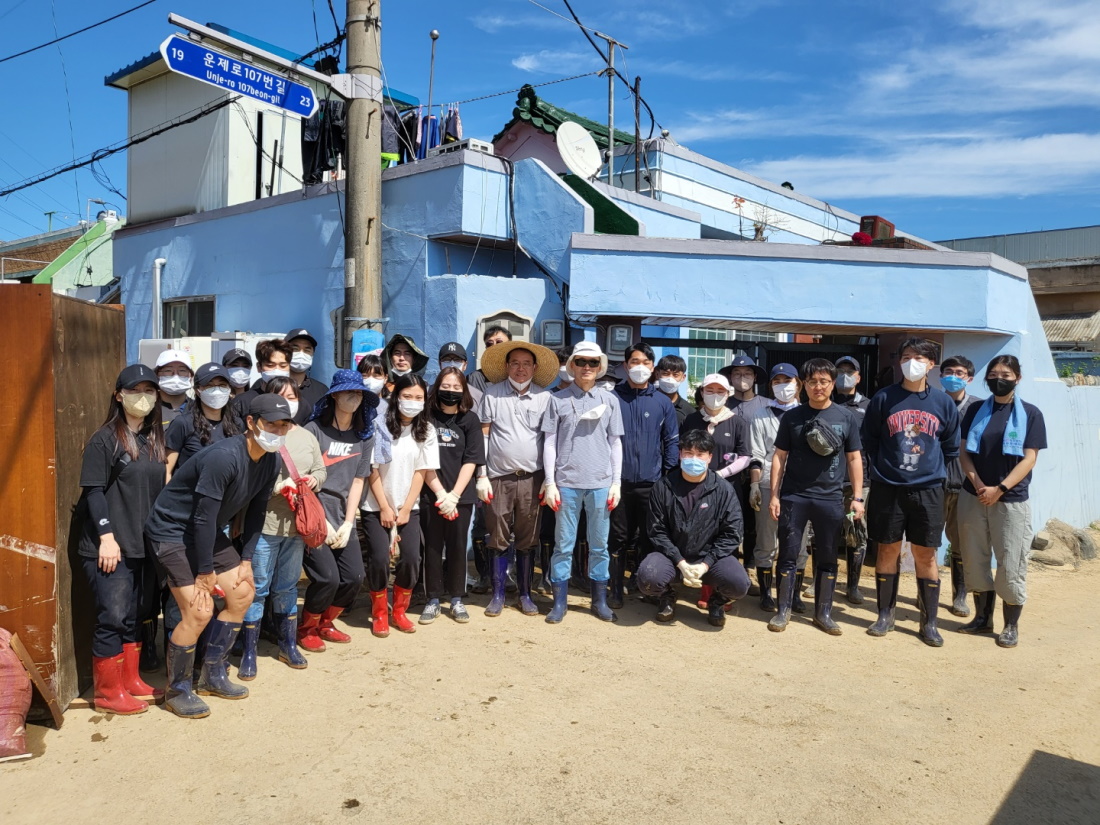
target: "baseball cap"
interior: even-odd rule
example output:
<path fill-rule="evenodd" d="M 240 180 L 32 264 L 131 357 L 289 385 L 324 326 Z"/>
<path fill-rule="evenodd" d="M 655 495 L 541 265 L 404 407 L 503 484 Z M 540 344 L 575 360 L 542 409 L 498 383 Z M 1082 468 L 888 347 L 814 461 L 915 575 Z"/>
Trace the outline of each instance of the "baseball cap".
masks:
<path fill-rule="evenodd" d="M 258 417 L 270 422 L 293 419 L 288 401 L 283 396 L 271 393 L 263 393 L 254 397 L 249 406 L 249 414 L 254 417 Z"/>
<path fill-rule="evenodd" d="M 234 348 L 226 353 L 223 357 L 222 361 L 222 365 L 227 367 L 235 361 L 244 359 L 251 369 L 253 362 L 252 356 L 246 350 L 239 348 Z"/>
<path fill-rule="evenodd" d="M 466 351 L 462 344 L 455 342 L 450 342 L 442 346 L 439 351 L 438 360 L 441 361 L 446 358 L 467 361 L 468 359 Z"/>
<path fill-rule="evenodd" d="M 718 384 L 723 387 L 726 393 L 730 392 L 731 388 L 726 378 L 722 375 L 718 373 L 713 373 L 705 376 L 700 385 L 704 387 L 711 384 Z"/>
<path fill-rule="evenodd" d="M 842 356 L 836 360 L 834 366 L 838 368 L 843 364 L 847 363 L 854 367 L 856 371 L 861 371 L 861 366 L 858 360 L 851 356 Z"/>
<path fill-rule="evenodd" d="M 195 375 L 194 383 L 196 387 L 202 387 L 208 384 L 215 378 L 223 378 L 228 384 L 229 380 L 228 370 L 223 366 L 215 362 L 210 362 L 199 367 Z"/>
<path fill-rule="evenodd" d="M 781 363 L 775 365 L 770 372 L 769 381 L 780 375 L 786 376 L 797 380 L 799 376 L 797 369 L 792 365 L 788 363 Z"/>
<path fill-rule="evenodd" d="M 310 341 L 311 345 L 316 348 L 318 344 L 317 340 L 306 328 L 301 328 L 292 330 L 286 334 L 284 340 L 288 342 L 296 338 L 304 338 Z"/>
<path fill-rule="evenodd" d="M 170 349 L 160 353 L 157 358 L 155 368 L 159 369 L 171 363 L 180 363 L 187 367 L 189 370 L 193 369 L 189 355 L 182 351 Z"/>
<path fill-rule="evenodd" d="M 140 363 L 127 366 L 120 373 L 116 382 L 116 390 L 127 389 L 132 389 L 142 382 L 147 382 L 152 383 L 155 387 L 158 383 L 158 379 L 154 371 L 145 365 Z"/>

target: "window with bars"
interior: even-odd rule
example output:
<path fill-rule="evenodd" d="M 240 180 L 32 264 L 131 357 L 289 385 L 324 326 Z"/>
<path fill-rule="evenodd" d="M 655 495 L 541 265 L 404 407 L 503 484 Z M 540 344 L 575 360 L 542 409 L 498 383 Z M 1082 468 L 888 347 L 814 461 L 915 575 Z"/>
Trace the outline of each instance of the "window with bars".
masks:
<path fill-rule="evenodd" d="M 688 347 L 688 383 L 692 390 L 701 383 L 704 377 L 728 365 L 734 356 L 742 350 L 733 345 L 729 347 Z M 688 340 L 726 341 L 732 342 L 743 341 L 765 341 L 774 342 L 779 340 L 779 333 L 745 330 L 698 328 L 689 328 L 688 333 Z"/>

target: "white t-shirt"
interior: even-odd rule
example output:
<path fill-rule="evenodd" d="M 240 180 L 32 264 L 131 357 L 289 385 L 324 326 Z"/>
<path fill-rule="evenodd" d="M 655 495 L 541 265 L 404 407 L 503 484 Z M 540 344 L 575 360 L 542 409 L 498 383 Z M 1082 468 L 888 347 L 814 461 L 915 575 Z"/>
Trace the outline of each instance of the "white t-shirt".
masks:
<path fill-rule="evenodd" d="M 404 427 L 396 440 L 392 440 L 384 425 L 379 428 L 379 436 L 391 441 L 391 460 L 387 463 L 374 465 L 381 475 L 384 492 L 391 506 L 395 511 L 403 505 L 408 495 L 415 472 L 422 470 L 437 470 L 440 466 L 437 436 L 435 427 L 429 424 L 427 437 L 421 444 L 414 440 L 410 425 Z M 380 507 L 369 486 L 361 509 L 371 512 L 380 512 Z M 419 496 L 413 505 L 413 511 L 419 510 Z"/>

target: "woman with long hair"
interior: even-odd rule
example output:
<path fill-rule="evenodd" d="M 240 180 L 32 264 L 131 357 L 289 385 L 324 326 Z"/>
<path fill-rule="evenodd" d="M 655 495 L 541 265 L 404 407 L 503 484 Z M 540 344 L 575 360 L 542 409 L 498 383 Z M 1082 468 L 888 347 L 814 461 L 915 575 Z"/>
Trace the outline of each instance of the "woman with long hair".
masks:
<path fill-rule="evenodd" d="M 440 469 L 427 482 L 432 486 L 438 485 L 435 504 L 426 514 L 425 555 L 424 563 L 428 601 L 419 619 L 419 624 L 428 624 L 440 615 L 440 598 L 445 595 L 449 598 L 452 618 L 459 623 L 469 622 L 469 615 L 463 603 L 467 576 L 467 544 L 474 505 L 477 500 L 475 485 L 471 483 L 477 468 L 485 462 L 484 437 L 479 416 L 472 410 L 473 402 L 464 374 L 457 367 L 445 367 L 439 373 L 429 393 L 428 408 L 437 437 Z"/>
<path fill-rule="evenodd" d="M 240 433 L 241 429 L 233 417 L 225 414 L 227 405 L 232 396 L 229 372 L 223 365 L 212 362 L 202 365 L 196 372 L 194 382 L 196 396 L 167 427 L 165 435 L 169 476 L 197 452 L 213 443 Z"/>
<path fill-rule="evenodd" d="M 408 633 L 415 632 L 415 627 L 406 614 L 419 573 L 421 529 L 418 514 L 420 495 L 429 472 L 439 469 L 439 453 L 436 431 L 426 407 L 427 386 L 423 379 L 413 372 L 396 377 L 379 440 L 387 445 L 373 463 L 360 525 L 369 549 L 368 581 L 372 600 L 373 634 L 378 637 L 388 636 L 387 589 L 390 559 L 396 557 L 392 618 L 397 629 Z M 389 453 L 390 461 L 383 463 L 378 459 Z M 433 484 L 443 489 L 437 478 Z"/>
<path fill-rule="evenodd" d="M 362 375 L 354 370 L 340 368 L 333 375 L 328 393 L 316 406 L 306 428 L 318 440 L 327 476 L 318 493 L 330 527 L 330 534 L 325 543 L 306 554 L 303 565 L 311 583 L 306 591 L 303 614 L 298 629 L 298 644 L 309 653 L 326 650 L 326 643 L 349 643 L 352 637 L 335 627 L 334 620 L 352 606 L 365 578 L 363 556 L 355 524 L 359 505 L 371 466 L 375 444 L 374 425 L 378 396 L 365 390 Z"/>
<path fill-rule="evenodd" d="M 1023 375 L 1017 357 L 999 354 L 987 367 L 985 381 L 991 395 L 984 402 L 971 404 L 960 427 L 963 444 L 959 459 L 966 479 L 958 500 L 958 521 L 965 581 L 974 593 L 976 613 L 974 620 L 958 629 L 964 633 L 992 633 L 995 602 L 999 593 L 1003 602 L 1003 629 L 996 639 L 1000 647 L 1015 647 L 1018 643 L 1018 623 L 1026 597 L 1026 576 L 1032 533 L 1029 488 L 1038 451 L 1047 447 L 1045 423 L 1041 410 L 1020 398 L 1016 389 Z M 995 578 L 990 560 L 996 557 L 997 568 Z"/>
<path fill-rule="evenodd" d="M 302 573 L 305 542 L 296 530 L 294 515 L 281 491 L 286 485 L 297 486 L 284 460 L 268 505 L 262 532 L 257 542 L 252 564 L 256 592 L 253 601 L 245 613 L 241 631 L 242 655 L 237 678 L 247 681 L 255 678 L 257 670 L 257 647 L 266 599 L 270 596 L 273 617 L 272 628 L 276 635 L 279 652 L 278 659 L 294 669 L 304 669 L 308 663 L 297 647 L 297 584 Z M 298 474 L 315 491 L 325 483 L 327 472 L 317 437 L 294 423 L 286 434 L 285 447 Z M 300 401 L 297 383 L 291 378 L 273 378 L 265 386 L 267 392 L 281 396 L 287 400 L 292 417 L 298 414 Z"/>
<path fill-rule="evenodd" d="M 126 715 L 147 711 L 147 702 L 164 694 L 143 682 L 138 673 L 141 644 L 138 640 L 138 621 L 152 611 L 153 555 L 143 535 L 143 526 L 154 502 L 166 482 L 166 456 L 156 373 L 145 365 L 137 364 L 126 367 L 118 377 L 105 423 L 91 436 L 84 450 L 80 481 L 82 495 L 79 505 L 81 524 L 78 552 L 95 601 L 96 617 L 92 643 L 95 709 Z"/>

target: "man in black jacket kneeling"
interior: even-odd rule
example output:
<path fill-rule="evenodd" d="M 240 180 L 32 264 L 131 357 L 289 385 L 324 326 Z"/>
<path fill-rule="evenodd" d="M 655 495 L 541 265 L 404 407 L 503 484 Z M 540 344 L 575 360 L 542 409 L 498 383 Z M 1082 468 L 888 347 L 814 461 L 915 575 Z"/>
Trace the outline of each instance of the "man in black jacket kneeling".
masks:
<path fill-rule="evenodd" d="M 676 599 L 674 585 L 677 578 L 690 587 L 701 588 L 704 584 L 714 588 L 714 594 L 708 602 L 708 621 L 712 626 L 721 627 L 725 625 L 725 605 L 746 595 L 750 584 L 747 573 L 734 555 L 742 537 L 742 513 L 733 487 L 708 469 L 715 446 L 712 436 L 704 429 L 682 432 L 679 442 L 680 467 L 653 485 L 646 527 L 654 551 L 646 556 L 637 571 L 639 592 L 659 599 L 657 622 L 671 622 L 674 617 Z"/>

